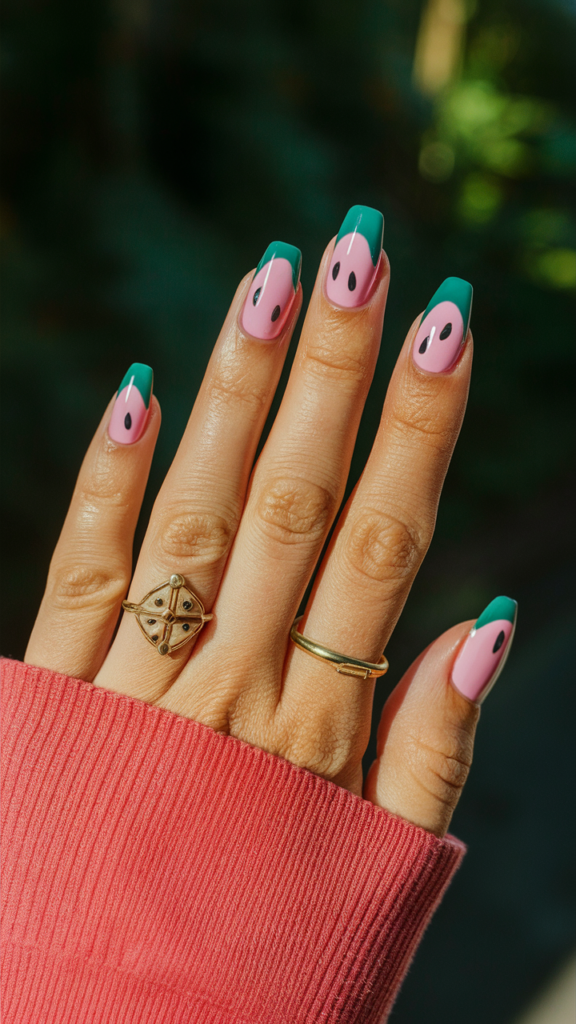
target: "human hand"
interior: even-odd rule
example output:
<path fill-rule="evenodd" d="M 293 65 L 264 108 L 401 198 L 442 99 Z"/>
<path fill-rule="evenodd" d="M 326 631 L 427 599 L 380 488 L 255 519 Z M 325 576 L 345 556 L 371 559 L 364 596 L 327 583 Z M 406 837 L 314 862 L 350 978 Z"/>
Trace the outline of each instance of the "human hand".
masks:
<path fill-rule="evenodd" d="M 232 735 L 308 769 L 441 837 L 446 831 L 470 766 L 479 705 L 505 662 L 513 633 L 516 603 L 502 597 L 488 607 L 468 640 L 471 623 L 456 625 L 422 653 L 387 700 L 379 730 L 378 756 L 363 785 L 361 762 L 370 734 L 374 681 L 339 675 L 331 664 L 314 659 L 289 641 L 290 629 L 342 500 L 358 427 L 377 359 L 389 281 L 389 263 L 382 249 L 382 215 L 365 207 L 353 207 L 323 256 L 288 386 L 268 439 L 254 469 L 253 461 L 302 302 L 299 249 L 276 242 L 239 286 L 222 329 L 178 451 L 157 498 L 131 582 L 132 541 L 161 419 L 149 368 L 134 364 L 106 411 L 85 458 L 50 569 L 45 593 L 24 660 L 142 700 Z M 376 662 L 390 637 L 431 540 L 440 493 L 465 410 L 472 360 L 472 340 L 468 327 L 472 288 L 450 277 L 410 328 L 388 388 L 381 424 L 364 472 L 339 520 L 299 628 L 307 636 L 350 657 Z M 132 614 L 125 614 L 114 637 L 124 596 L 134 603 L 178 572 L 214 618 L 182 647 L 163 657 L 144 638 Z"/>

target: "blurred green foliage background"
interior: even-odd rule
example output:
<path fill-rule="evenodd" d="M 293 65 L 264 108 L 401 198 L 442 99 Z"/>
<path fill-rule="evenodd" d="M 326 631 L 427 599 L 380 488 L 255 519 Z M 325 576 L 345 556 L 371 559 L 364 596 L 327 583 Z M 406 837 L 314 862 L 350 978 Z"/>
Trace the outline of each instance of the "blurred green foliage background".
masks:
<path fill-rule="evenodd" d="M 384 210 L 392 279 L 380 361 L 363 420 L 350 480 L 355 483 L 374 436 L 389 375 L 407 328 L 445 276 L 460 275 L 474 283 L 475 364 L 468 412 L 442 501 L 435 540 L 387 653 L 393 669 L 378 690 L 377 710 L 412 658 L 442 630 L 479 612 L 499 592 L 520 599 L 517 639 L 505 673 L 483 711 L 474 769 L 452 827 L 471 849 L 416 958 L 392 1019 L 403 1022 L 508 1024 L 520 1012 L 574 944 L 573 822 L 567 810 L 574 688 L 572 643 L 574 530 L 570 517 L 574 341 L 571 316 L 576 275 L 576 233 L 573 202 L 576 136 L 572 72 L 576 10 L 569 0 L 296 0 L 272 4 L 259 0 L 6 0 L 3 37 L 4 151 L 2 222 L 4 243 L 3 516 L 5 599 L 1 618 L 3 655 L 22 657 L 81 458 L 104 408 L 131 361 L 151 363 L 164 420 L 138 539 L 155 493 L 173 455 L 234 287 L 274 237 L 303 249 L 303 287 L 309 297 L 321 253 L 350 205 L 362 202 Z"/>

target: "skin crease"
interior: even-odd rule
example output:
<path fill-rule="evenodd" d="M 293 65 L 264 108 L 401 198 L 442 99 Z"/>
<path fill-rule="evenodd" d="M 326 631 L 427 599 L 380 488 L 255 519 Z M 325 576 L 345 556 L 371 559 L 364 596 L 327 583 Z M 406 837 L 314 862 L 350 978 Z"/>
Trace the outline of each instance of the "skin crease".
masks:
<path fill-rule="evenodd" d="M 455 627 L 433 644 L 406 675 L 385 707 L 378 758 L 362 791 L 361 760 L 369 738 L 374 682 L 346 678 L 288 644 L 289 629 L 344 493 L 357 430 L 378 354 L 389 278 L 389 263 L 383 254 L 369 302 L 360 309 L 338 309 L 327 299 L 325 285 L 335 239 L 324 253 L 289 382 L 269 437 L 251 476 L 251 468 L 302 300 L 300 287 L 278 341 L 264 345 L 242 332 L 241 312 L 255 272 L 246 275 L 233 300 L 177 454 L 156 501 L 135 574 L 130 583 L 132 541 L 159 424 L 159 406 L 154 398 L 144 434 L 132 445 L 115 445 L 107 435 L 110 406 L 88 453 L 50 571 L 47 592 L 26 653 L 26 661 L 68 673 L 194 719 L 292 761 L 441 836 L 446 830 L 470 761 L 478 708 L 454 690 L 449 681 L 455 654 L 471 624 Z M 438 499 L 465 408 L 472 352 L 470 335 L 451 374 L 427 374 L 413 364 L 411 350 L 420 313 L 403 344 L 390 385 L 374 449 L 340 523 L 318 577 L 302 628 L 316 640 L 355 656 L 377 659 L 400 613 L 431 538 Z M 176 570 L 184 575 L 214 619 L 188 646 L 163 660 L 143 638 L 131 615 L 125 614 L 103 665 L 123 597 L 136 602 Z M 81 634 L 70 626 L 81 614 L 85 627 Z"/>
<path fill-rule="evenodd" d="M 398 815 L 409 804 L 413 810 L 413 822 L 441 836 L 446 832 L 472 762 L 473 746 L 476 726 L 480 716 L 480 708 L 456 691 L 450 682 L 452 666 L 473 624 L 474 620 L 454 626 L 427 648 L 412 665 L 386 702 L 378 730 L 377 757 L 369 770 L 364 787 L 364 797 Z"/>

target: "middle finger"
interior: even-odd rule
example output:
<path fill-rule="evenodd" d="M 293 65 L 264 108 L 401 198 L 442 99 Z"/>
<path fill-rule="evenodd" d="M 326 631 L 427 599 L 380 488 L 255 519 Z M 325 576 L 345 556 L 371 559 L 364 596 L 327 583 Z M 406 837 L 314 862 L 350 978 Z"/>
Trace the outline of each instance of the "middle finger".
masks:
<path fill-rule="evenodd" d="M 216 630 L 162 701 L 174 711 L 194 717 L 202 715 L 207 694 L 213 697 L 215 677 L 220 680 L 218 700 L 230 703 L 239 688 L 246 694 L 253 679 L 258 687 L 260 708 L 266 703 L 266 687 L 271 705 L 277 700 L 288 631 L 342 499 L 360 419 L 378 355 L 389 279 L 389 263 L 382 249 L 383 219 L 380 212 L 366 207 L 354 207 L 345 219 L 335 245 L 330 242 L 322 261 L 289 382 L 271 433 L 252 477 L 248 500 L 218 596 Z"/>

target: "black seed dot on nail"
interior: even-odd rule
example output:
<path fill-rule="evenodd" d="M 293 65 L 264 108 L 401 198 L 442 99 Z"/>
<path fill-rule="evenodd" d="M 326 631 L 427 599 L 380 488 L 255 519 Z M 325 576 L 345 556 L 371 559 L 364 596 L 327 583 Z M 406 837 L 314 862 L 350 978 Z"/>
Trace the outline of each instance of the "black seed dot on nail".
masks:
<path fill-rule="evenodd" d="M 272 322 L 276 321 L 280 315 L 281 309 L 280 305 L 276 305 L 272 313 L 271 318 Z"/>
<path fill-rule="evenodd" d="M 184 601 L 183 604 L 183 608 L 187 610 L 191 608 L 192 606 L 191 602 L 189 601 Z"/>
<path fill-rule="evenodd" d="M 332 275 L 334 281 L 338 276 L 340 268 L 340 262 L 336 262 L 332 270 Z"/>
<path fill-rule="evenodd" d="M 127 413 L 124 419 L 124 425 L 127 430 L 130 430 L 132 425 L 132 419 L 130 413 Z"/>
<path fill-rule="evenodd" d="M 354 272 L 351 272 L 348 279 L 348 287 L 350 291 L 354 291 L 356 287 L 357 282 L 356 280 L 356 276 Z"/>
<path fill-rule="evenodd" d="M 163 604 L 163 599 L 159 598 L 155 599 L 155 604 L 158 606 L 162 606 Z"/>
<path fill-rule="evenodd" d="M 430 339 L 430 336 L 427 336 L 422 342 L 419 347 L 419 352 L 420 354 L 424 354 L 427 350 Z"/>
<path fill-rule="evenodd" d="M 184 623 L 183 625 L 182 623 L 182 628 L 184 631 L 188 631 L 190 628 L 190 627 L 189 623 Z"/>
<path fill-rule="evenodd" d="M 451 334 L 452 328 L 452 323 L 448 322 L 444 327 L 442 331 L 439 336 L 441 340 L 445 340 Z"/>
<path fill-rule="evenodd" d="M 147 620 L 147 623 L 151 625 L 155 624 L 157 620 L 151 618 Z"/>
<path fill-rule="evenodd" d="M 505 639 L 505 635 L 504 631 L 500 631 L 494 645 L 493 649 L 493 653 L 495 653 L 501 648 L 503 644 Z"/>
<path fill-rule="evenodd" d="M 259 297 L 261 293 L 261 287 L 259 287 L 255 292 L 253 296 L 253 303 L 254 307 L 257 304 Z"/>
<path fill-rule="evenodd" d="M 157 642 L 159 638 L 158 635 L 155 635 L 151 637 L 152 642 L 156 643 Z"/>

